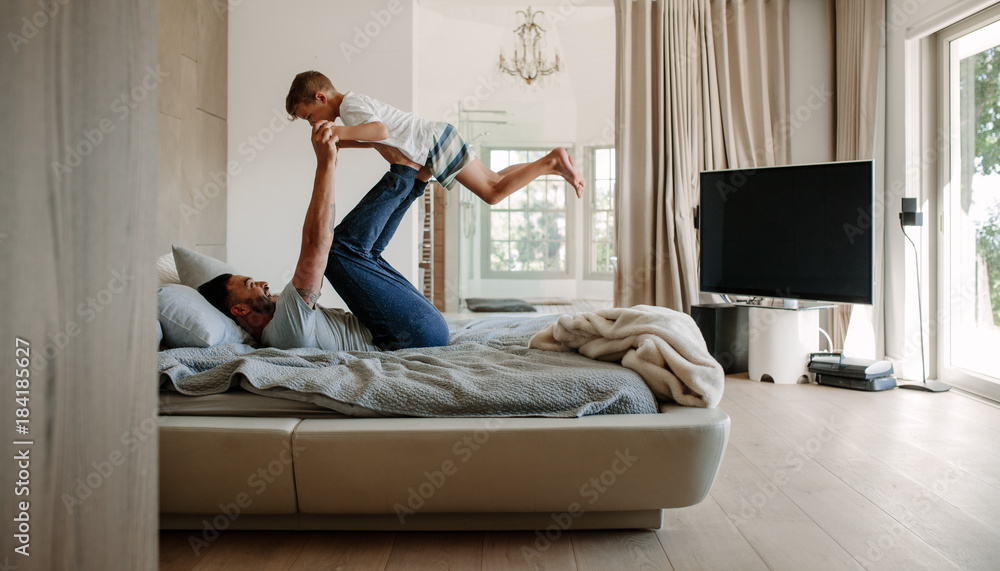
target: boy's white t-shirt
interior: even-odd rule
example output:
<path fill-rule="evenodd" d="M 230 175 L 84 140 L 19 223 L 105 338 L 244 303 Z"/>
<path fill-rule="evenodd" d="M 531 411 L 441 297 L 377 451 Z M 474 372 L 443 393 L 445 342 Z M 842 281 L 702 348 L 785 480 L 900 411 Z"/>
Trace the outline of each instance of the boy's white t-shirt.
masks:
<path fill-rule="evenodd" d="M 421 165 L 427 163 L 437 124 L 419 117 L 410 112 L 406 112 L 363 94 L 349 92 L 344 95 L 340 108 L 340 117 L 346 126 L 355 126 L 373 122 L 382 122 L 388 130 L 388 137 L 384 140 L 375 142 L 383 143 L 397 148 L 411 160 Z"/>

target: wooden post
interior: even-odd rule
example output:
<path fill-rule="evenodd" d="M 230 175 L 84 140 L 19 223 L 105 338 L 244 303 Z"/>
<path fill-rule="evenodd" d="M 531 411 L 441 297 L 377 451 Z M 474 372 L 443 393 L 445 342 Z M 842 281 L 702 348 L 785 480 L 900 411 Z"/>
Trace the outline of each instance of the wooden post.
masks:
<path fill-rule="evenodd" d="M 0 2 L 0 21 L 7 40 L 0 48 L 0 74 L 4 85 L 0 145 L 0 285 L 7 299 L 0 306 L 0 496 L 0 565 L 21 569 L 155 569 L 157 565 L 156 286 L 153 243 L 156 224 L 158 89 L 164 79 L 157 59 L 158 13 L 156 1 L 89 0 L 85 2 L 17 0 Z"/>

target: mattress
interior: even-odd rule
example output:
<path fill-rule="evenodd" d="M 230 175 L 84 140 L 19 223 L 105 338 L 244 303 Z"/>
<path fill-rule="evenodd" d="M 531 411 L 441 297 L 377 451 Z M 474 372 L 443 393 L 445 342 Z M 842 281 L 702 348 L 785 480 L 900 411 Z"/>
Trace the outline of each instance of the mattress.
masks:
<path fill-rule="evenodd" d="M 233 343 L 204 348 L 177 348 L 159 352 L 158 359 L 161 386 L 191 397 L 228 393 L 235 385 L 247 392 L 312 403 L 351 416 L 375 417 L 398 416 L 440 417 L 521 416 L 575 417 L 596 414 L 655 414 L 656 398 L 638 373 L 618 363 L 594 360 L 572 351 L 544 351 L 528 348 L 530 338 L 559 316 L 536 318 L 485 318 L 453 323 L 452 344 L 442 347 L 405 349 L 388 352 L 343 352 L 304 348 L 283 350 L 271 348 L 256 350 L 252 347 Z"/>
<path fill-rule="evenodd" d="M 162 390 L 159 394 L 159 415 L 164 416 L 223 416 L 312 419 L 321 418 L 351 418 L 342 414 L 315 404 L 287 399 L 262 396 L 237 388 L 223 393 L 203 396 L 187 396 L 174 391 Z"/>

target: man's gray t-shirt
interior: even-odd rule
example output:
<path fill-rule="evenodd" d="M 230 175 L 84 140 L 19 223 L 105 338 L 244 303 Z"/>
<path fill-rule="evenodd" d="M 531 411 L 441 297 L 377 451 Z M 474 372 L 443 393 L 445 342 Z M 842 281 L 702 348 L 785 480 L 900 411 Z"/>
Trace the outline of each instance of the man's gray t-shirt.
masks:
<path fill-rule="evenodd" d="M 261 340 L 264 345 L 281 349 L 301 348 L 306 347 L 342 351 L 369 351 L 378 350 L 372 343 L 372 335 L 354 314 L 338 309 L 321 307 L 317 304 L 315 308 L 310 308 L 297 292 L 290 281 L 279 295 L 277 300 L 273 320 L 263 329 Z"/>

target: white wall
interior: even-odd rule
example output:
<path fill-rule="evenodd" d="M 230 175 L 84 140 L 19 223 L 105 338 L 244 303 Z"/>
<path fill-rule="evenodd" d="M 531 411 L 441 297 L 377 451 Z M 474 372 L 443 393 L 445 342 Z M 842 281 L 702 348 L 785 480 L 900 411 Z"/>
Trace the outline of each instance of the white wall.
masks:
<path fill-rule="evenodd" d="M 290 281 L 299 252 L 302 225 L 311 193 L 316 161 L 309 139 L 310 129 L 303 121 L 287 122 L 283 102 L 294 75 L 313 68 L 329 76 L 338 90 L 363 92 L 405 110 L 415 109 L 413 45 L 415 33 L 414 0 L 380 0 L 363 2 L 308 0 L 271 1 L 247 0 L 232 2 L 229 17 L 229 57 L 228 128 L 230 180 L 228 199 L 228 261 L 239 271 L 270 282 L 275 291 Z M 373 150 L 347 149 L 341 152 L 336 180 L 337 221 L 341 220 L 387 169 L 387 164 Z M 417 277 L 416 207 L 400 225 L 396 237 L 384 254 L 386 259 L 414 283 Z M 327 283 L 323 288 L 322 302 L 324 306 L 345 307 Z"/>

